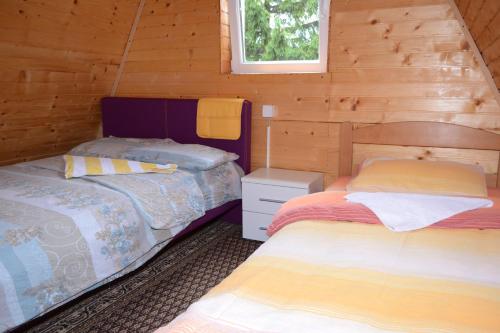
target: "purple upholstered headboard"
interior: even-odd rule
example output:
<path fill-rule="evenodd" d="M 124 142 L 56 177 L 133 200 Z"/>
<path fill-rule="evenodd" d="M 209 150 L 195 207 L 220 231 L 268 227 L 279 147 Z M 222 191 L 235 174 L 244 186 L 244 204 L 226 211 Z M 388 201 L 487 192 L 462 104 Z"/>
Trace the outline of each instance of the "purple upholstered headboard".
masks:
<path fill-rule="evenodd" d="M 206 139 L 198 137 L 196 133 L 196 116 L 198 100 L 194 99 L 135 98 L 121 97 L 106 97 L 101 100 L 102 114 L 103 136 L 146 138 L 170 138 L 181 143 L 191 143 L 202 144 L 238 154 L 240 158 L 236 161 L 247 174 L 250 170 L 251 115 L 251 103 L 247 100 L 243 105 L 241 124 L 241 137 L 237 140 Z"/>

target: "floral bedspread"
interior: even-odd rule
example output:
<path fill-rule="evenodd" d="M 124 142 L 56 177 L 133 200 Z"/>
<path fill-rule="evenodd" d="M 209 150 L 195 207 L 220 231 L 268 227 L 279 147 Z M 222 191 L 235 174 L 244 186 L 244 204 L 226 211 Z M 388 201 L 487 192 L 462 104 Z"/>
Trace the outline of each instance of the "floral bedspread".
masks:
<path fill-rule="evenodd" d="M 224 166 L 210 174 L 200 175 L 180 170 L 172 174 L 146 174 L 101 176 L 67 180 L 63 176 L 64 167 L 62 156 L 0 168 L 0 332 L 16 326 L 140 266 L 162 248 L 177 233 L 212 207 L 240 197 L 242 191 L 226 185 L 208 185 L 211 181 L 224 178 L 230 174 L 239 179 L 238 171 L 233 167 Z"/>

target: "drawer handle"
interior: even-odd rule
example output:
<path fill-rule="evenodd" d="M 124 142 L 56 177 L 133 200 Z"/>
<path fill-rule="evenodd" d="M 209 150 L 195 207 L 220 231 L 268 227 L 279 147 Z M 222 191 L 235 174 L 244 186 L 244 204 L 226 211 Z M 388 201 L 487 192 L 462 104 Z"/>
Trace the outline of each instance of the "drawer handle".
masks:
<path fill-rule="evenodd" d="M 260 227 L 257 229 L 265 231 L 269 228 L 265 227 Z"/>
<path fill-rule="evenodd" d="M 287 201 L 281 200 L 271 199 L 263 198 L 259 198 L 259 201 L 268 202 L 274 203 L 278 203 L 282 204 L 286 202 Z"/>

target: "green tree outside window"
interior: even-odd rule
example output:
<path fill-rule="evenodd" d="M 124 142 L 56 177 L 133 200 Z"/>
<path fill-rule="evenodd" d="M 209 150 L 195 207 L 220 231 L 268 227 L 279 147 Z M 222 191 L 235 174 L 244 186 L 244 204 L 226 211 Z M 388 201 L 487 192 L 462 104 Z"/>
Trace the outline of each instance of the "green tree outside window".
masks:
<path fill-rule="evenodd" d="M 244 35 L 245 61 L 252 61 L 319 60 L 319 7 L 318 0 L 242 0 L 245 6 L 245 15 L 244 19 L 245 27 Z"/>

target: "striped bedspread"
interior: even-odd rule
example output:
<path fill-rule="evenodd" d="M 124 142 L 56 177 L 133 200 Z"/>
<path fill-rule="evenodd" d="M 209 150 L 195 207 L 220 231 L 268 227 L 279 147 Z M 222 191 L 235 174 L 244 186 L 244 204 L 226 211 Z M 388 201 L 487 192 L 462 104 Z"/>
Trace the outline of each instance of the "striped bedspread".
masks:
<path fill-rule="evenodd" d="M 243 264 L 199 301 L 190 306 L 188 310 L 159 332 L 333 332 L 500 332 L 500 229 L 428 229 L 396 234 L 380 225 L 346 222 L 306 220 L 287 225 L 267 241 Z"/>

